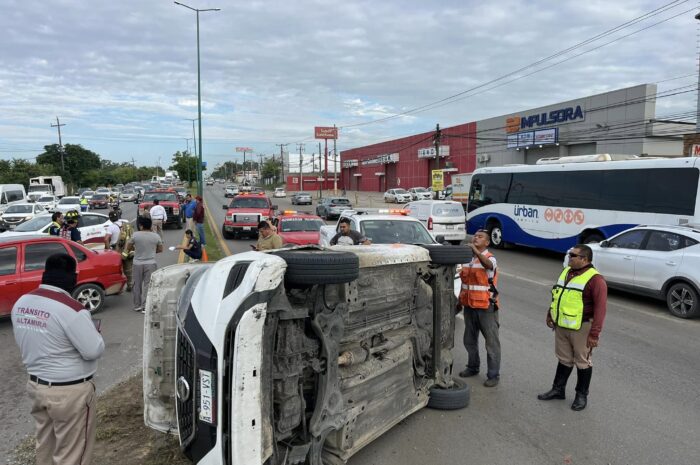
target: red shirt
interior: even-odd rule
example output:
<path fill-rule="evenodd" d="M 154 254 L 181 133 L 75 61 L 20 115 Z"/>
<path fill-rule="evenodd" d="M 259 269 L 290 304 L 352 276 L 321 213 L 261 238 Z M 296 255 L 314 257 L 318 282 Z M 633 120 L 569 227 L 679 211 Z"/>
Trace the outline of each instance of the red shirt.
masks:
<path fill-rule="evenodd" d="M 193 219 L 195 223 L 203 223 L 204 221 L 204 210 L 203 203 L 201 202 L 197 202 L 193 215 Z"/>
<path fill-rule="evenodd" d="M 604 321 L 606 315 L 607 293 L 607 284 L 603 276 L 599 274 L 593 277 L 586 285 L 583 292 L 583 321 L 592 321 L 592 326 L 589 334 L 594 338 L 598 339 L 602 330 Z M 593 266 L 589 265 L 579 270 L 570 270 L 565 280 L 567 283 L 576 276 L 580 275 Z"/>

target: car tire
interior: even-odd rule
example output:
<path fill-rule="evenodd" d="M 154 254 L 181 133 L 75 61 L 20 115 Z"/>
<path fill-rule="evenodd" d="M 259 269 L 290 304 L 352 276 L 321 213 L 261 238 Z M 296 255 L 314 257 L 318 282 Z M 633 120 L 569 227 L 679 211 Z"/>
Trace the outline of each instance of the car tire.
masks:
<path fill-rule="evenodd" d="M 669 287 L 666 296 L 667 306 L 671 314 L 677 317 L 687 319 L 694 318 L 700 315 L 700 301 L 697 290 L 691 284 L 684 282 L 679 282 Z"/>
<path fill-rule="evenodd" d="M 357 255 L 347 252 L 312 251 L 304 250 L 297 251 L 282 251 L 273 253 L 287 262 L 287 270 L 285 276 L 285 283 L 292 286 L 299 285 L 304 286 L 313 285 L 350 283 L 359 277 L 359 259 Z"/>
<path fill-rule="evenodd" d="M 502 249 L 506 246 L 503 240 L 502 228 L 501 223 L 497 221 L 493 221 L 488 224 L 486 229 L 489 231 L 490 245 L 494 248 L 498 249 Z"/>
<path fill-rule="evenodd" d="M 176 228 L 179 230 L 183 229 L 183 226 L 182 221 L 179 217 L 176 224 Z"/>
<path fill-rule="evenodd" d="M 468 263 L 472 260 L 473 253 L 470 247 L 458 245 L 457 246 L 447 245 L 426 244 L 420 246 L 428 250 L 430 257 L 432 263 L 440 265 L 454 265 Z"/>
<path fill-rule="evenodd" d="M 78 286 L 72 293 L 73 298 L 79 302 L 93 314 L 101 310 L 104 305 L 105 299 L 105 292 L 99 285 L 92 283 L 89 283 Z"/>
<path fill-rule="evenodd" d="M 234 236 L 229 232 L 224 229 L 223 225 L 221 230 L 223 238 L 228 240 L 233 239 L 234 239 Z"/>
<path fill-rule="evenodd" d="M 453 410 L 465 408 L 469 405 L 470 397 L 470 390 L 468 385 L 463 380 L 457 379 L 453 379 L 453 385 L 449 388 L 445 389 L 434 385 L 429 391 L 429 400 L 427 406 L 434 409 L 441 410 Z"/>

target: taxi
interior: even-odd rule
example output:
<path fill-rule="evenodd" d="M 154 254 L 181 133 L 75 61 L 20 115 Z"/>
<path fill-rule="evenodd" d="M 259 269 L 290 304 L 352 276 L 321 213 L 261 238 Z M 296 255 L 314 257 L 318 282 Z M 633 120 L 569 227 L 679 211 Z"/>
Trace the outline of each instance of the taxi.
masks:
<path fill-rule="evenodd" d="M 235 196 L 229 204 L 224 204 L 223 208 L 226 212 L 224 222 L 222 226 L 222 234 L 225 239 L 232 239 L 242 235 L 252 235 L 257 236 L 259 222 L 268 220 L 273 217 L 277 206 L 272 204 L 269 198 L 263 193 L 252 193 L 244 192 Z"/>
<path fill-rule="evenodd" d="M 304 212 L 292 211 L 284 211 L 273 219 L 272 223 L 277 229 L 277 233 L 282 239 L 284 244 L 302 245 L 313 244 L 318 244 L 320 236 L 320 228 L 325 224 L 319 216 Z"/>

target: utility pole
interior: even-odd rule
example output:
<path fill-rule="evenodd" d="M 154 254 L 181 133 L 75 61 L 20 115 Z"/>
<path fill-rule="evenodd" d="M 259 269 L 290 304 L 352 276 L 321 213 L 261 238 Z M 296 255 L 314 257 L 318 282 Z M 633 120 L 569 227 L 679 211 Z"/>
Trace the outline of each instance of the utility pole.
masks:
<path fill-rule="evenodd" d="M 61 156 L 61 158 L 62 172 L 65 173 L 64 158 L 64 150 L 62 142 L 61 133 L 61 127 L 66 125 L 60 123 L 58 116 L 56 116 L 56 120 L 57 122 L 55 125 L 51 123 L 51 127 L 56 127 L 58 131 L 59 145 L 59 152 Z"/>
<path fill-rule="evenodd" d="M 318 179 L 323 179 L 323 181 L 319 181 L 319 198 L 322 198 L 322 191 L 323 183 L 325 182 L 325 178 L 323 176 L 321 153 L 321 144 L 319 141 L 318 145 L 319 153 L 318 151 L 319 157 L 319 170 Z"/>
<path fill-rule="evenodd" d="M 262 169 L 263 155 L 261 154 L 259 154 L 258 173 L 258 181 L 262 180 Z"/>
<path fill-rule="evenodd" d="M 280 163 L 282 166 L 283 168 L 284 164 L 283 153 L 283 148 L 290 144 L 287 144 L 274 144 L 280 147 Z M 276 174 L 275 176 L 275 180 L 276 182 L 279 181 L 279 180 Z M 273 160 L 274 162 L 274 157 Z M 284 174 L 283 172 L 282 175 Z"/>
<path fill-rule="evenodd" d="M 438 123 L 436 126 L 436 132 L 434 138 L 434 143 L 436 154 L 436 162 L 435 169 L 439 171 L 440 167 L 439 153 L 441 133 L 440 128 Z M 438 192 L 436 192 L 436 199 L 439 200 L 440 196 Z M 444 176 L 443 178 L 443 185 L 444 183 Z M 443 187 L 444 190 L 444 184 Z M 432 180 L 432 175 L 431 178 Z"/>
<path fill-rule="evenodd" d="M 300 186 L 299 190 L 303 192 L 303 169 L 302 165 L 303 157 L 302 153 L 305 144 L 301 143 L 302 144 L 298 143 L 297 144 L 299 151 L 299 155 L 300 161 L 299 159 L 300 182 Z"/>
<path fill-rule="evenodd" d="M 337 187 L 337 160 L 338 156 L 336 146 L 337 136 L 337 128 L 335 132 L 336 134 L 336 138 L 333 139 L 333 143 L 334 165 L 334 195 L 338 196 Z M 334 128 L 336 128 L 335 124 L 334 123 Z"/>

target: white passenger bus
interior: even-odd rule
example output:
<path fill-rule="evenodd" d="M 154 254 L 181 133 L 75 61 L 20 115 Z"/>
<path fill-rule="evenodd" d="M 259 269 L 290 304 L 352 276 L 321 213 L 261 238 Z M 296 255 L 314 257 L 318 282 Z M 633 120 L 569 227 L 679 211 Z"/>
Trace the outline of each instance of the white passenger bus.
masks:
<path fill-rule="evenodd" d="M 470 235 L 481 228 L 490 231 L 492 247 L 500 247 L 509 243 L 564 252 L 577 243 L 597 242 L 639 224 L 659 224 L 674 225 L 700 222 L 700 207 L 698 185 L 700 170 L 700 158 L 652 159 L 641 158 L 633 160 L 527 165 L 519 165 L 478 169 L 474 171 L 469 192 L 467 222 Z"/>

